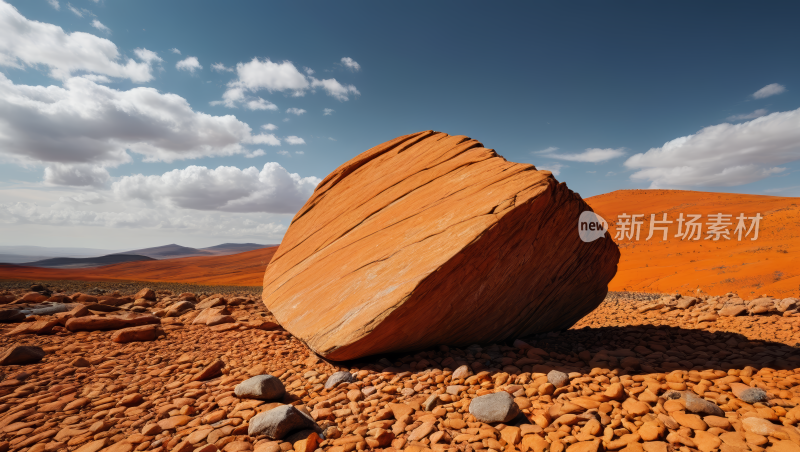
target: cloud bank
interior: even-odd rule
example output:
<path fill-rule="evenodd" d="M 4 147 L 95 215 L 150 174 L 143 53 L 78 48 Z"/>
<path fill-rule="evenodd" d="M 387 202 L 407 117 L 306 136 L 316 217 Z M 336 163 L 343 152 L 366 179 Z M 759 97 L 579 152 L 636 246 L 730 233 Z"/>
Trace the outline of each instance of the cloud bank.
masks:
<path fill-rule="evenodd" d="M 626 168 L 637 170 L 630 179 L 651 182 L 650 188 L 709 186 L 733 186 L 751 183 L 784 171 L 780 165 L 800 159 L 800 109 L 791 111 L 774 113 L 738 124 L 725 123 L 704 128 L 694 134 L 674 139 L 657 148 L 631 156 L 625 163 Z"/>

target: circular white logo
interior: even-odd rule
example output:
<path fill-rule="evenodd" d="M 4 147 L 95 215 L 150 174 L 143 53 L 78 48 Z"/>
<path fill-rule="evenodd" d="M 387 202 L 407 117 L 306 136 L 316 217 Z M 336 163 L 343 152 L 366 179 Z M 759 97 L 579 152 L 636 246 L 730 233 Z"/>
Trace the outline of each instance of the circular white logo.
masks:
<path fill-rule="evenodd" d="M 585 211 L 580 214 L 578 225 L 579 235 L 583 242 L 591 242 L 599 238 L 603 238 L 608 230 L 608 223 L 602 217 L 591 211 Z"/>

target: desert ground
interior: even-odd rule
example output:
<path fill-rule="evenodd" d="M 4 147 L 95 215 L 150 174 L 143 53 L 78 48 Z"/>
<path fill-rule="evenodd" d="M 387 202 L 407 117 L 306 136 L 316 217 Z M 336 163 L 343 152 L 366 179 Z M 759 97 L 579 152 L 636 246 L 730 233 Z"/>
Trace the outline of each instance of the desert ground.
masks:
<path fill-rule="evenodd" d="M 10 364 L 8 351 L 4 354 L 0 390 L 0 450 L 27 451 L 244 451 L 383 450 L 590 451 L 794 451 L 800 449 L 800 352 L 800 320 L 796 305 L 766 306 L 763 300 L 748 304 L 733 296 L 689 298 L 646 293 L 612 292 L 600 306 L 571 329 L 503 343 L 449 347 L 336 363 L 323 360 L 274 322 L 254 290 L 178 285 L 142 287 L 109 282 L 92 284 L 91 293 L 71 293 L 75 308 L 53 315 L 32 315 L 23 322 L 3 323 L 0 344 L 6 350 L 21 345 L 42 347 L 39 362 Z M 266 374 L 278 379 L 284 394 L 256 394 L 236 388 L 243 381 Z M 255 417 L 287 405 L 295 408 L 300 417 L 284 416 L 270 429 L 251 432 Z M 146 316 L 156 321 L 137 327 L 103 324 L 114 317 Z M 6 281 L 4 293 L 9 298 L 36 298 L 20 281 Z M 19 308 L 42 307 L 42 303 L 20 302 L 3 306 L 3 314 Z M 58 281 L 63 292 L 86 287 L 86 282 Z M 486 408 L 479 397 L 497 394 L 507 397 Z M 722 311 L 731 305 L 740 309 L 737 316 Z M 195 291 L 179 294 L 174 289 Z"/>
<path fill-rule="evenodd" d="M 720 295 L 733 291 L 747 297 L 768 293 L 775 296 L 797 296 L 800 291 L 800 198 L 669 190 L 623 190 L 588 198 L 587 203 L 609 223 L 612 236 L 616 236 L 618 216 L 624 213 L 645 215 L 639 240 L 617 240 L 622 256 L 617 274 L 609 286 L 610 290 L 618 291 L 667 292 L 693 293 L 699 288 L 707 294 Z M 729 230 L 733 231 L 738 223 L 735 218 L 741 214 L 751 217 L 758 213 L 762 216 L 757 240 L 751 240 L 752 235 L 739 241 L 733 233 L 728 236 L 732 239 L 708 240 L 705 226 L 700 240 L 683 240 L 675 237 L 678 227 L 676 220 L 682 212 L 686 218 L 689 214 L 701 214 L 703 223 L 709 222 L 708 215 L 720 213 L 732 215 Z M 649 234 L 650 215 L 655 214 L 658 221 L 666 214 L 673 223 L 669 225 L 668 240 L 662 241 L 663 233 L 656 230 L 651 240 L 645 240 Z"/>

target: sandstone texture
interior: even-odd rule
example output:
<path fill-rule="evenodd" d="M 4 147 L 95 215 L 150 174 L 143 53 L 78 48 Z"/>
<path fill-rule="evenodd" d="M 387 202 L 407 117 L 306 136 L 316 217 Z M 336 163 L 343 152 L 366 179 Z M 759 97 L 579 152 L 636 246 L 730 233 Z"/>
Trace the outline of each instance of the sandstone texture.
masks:
<path fill-rule="evenodd" d="M 344 360 L 386 352 L 415 350 L 440 344 L 467 345 L 568 328 L 601 303 L 620 260 L 617 246 L 607 237 L 585 244 L 578 236 L 578 217 L 590 207 L 548 171 L 537 171 L 533 165 L 510 162 L 471 138 L 428 131 L 396 138 L 360 154 L 327 176 L 296 216 L 266 270 L 262 300 L 284 328 L 307 343 L 319 355 L 334 360 Z"/>

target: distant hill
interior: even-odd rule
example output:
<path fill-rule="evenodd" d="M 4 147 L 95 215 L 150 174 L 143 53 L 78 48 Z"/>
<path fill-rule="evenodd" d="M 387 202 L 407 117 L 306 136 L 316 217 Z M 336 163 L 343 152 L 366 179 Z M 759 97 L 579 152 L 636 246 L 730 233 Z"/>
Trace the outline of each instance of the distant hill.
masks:
<path fill-rule="evenodd" d="M 276 245 L 249 243 L 224 243 L 219 245 L 202 248 L 187 247 L 175 244 L 127 251 L 84 248 L 48 247 L 30 246 L 0 246 L 0 263 L 28 265 L 57 268 L 68 268 L 75 264 L 77 269 L 86 266 L 108 265 L 123 262 L 135 261 L 138 259 L 120 260 L 110 259 L 107 264 L 97 264 L 87 261 L 64 261 L 59 259 L 68 258 L 91 258 L 98 259 L 102 262 L 110 256 L 135 255 L 161 260 L 188 257 L 213 256 L 221 256 L 251 251 L 276 246 Z"/>
<path fill-rule="evenodd" d="M 194 248 L 173 244 L 150 248 L 129 251 L 124 254 L 133 254 L 147 256 L 156 259 L 168 259 L 188 257 L 209 256 L 217 256 L 235 254 L 273 246 L 276 245 L 266 245 L 251 243 L 225 243 L 219 245 L 203 248 Z"/>
<path fill-rule="evenodd" d="M 54 256 L 42 255 L 37 255 L 33 256 L 16 254 L 10 254 L 0 253 L 0 263 L 16 264 L 20 264 L 28 262 L 48 259 Z"/>
<path fill-rule="evenodd" d="M 166 259 L 186 257 L 197 256 L 209 256 L 217 254 L 212 252 L 194 248 L 181 246 L 176 244 L 172 244 L 162 246 L 142 249 L 129 251 L 125 253 L 146 256 L 155 259 Z"/>
<path fill-rule="evenodd" d="M 153 281 L 176 282 L 216 285 L 233 285 L 260 286 L 263 280 L 265 269 L 278 247 L 274 246 L 237 254 L 190 257 L 171 260 L 152 260 L 132 262 L 89 268 L 47 268 L 0 264 L 0 279 L 29 280 L 67 280 L 100 281 L 120 280 L 125 281 Z"/>
<path fill-rule="evenodd" d="M 0 262 L 4 263 L 19 264 L 49 259 L 59 257 L 79 258 L 90 257 L 95 257 L 119 253 L 125 251 L 118 249 L 114 250 L 102 249 L 66 247 L 54 247 L 32 246 L 19 245 L 15 246 L 0 246 Z"/>
<path fill-rule="evenodd" d="M 648 189 L 644 190 L 622 190 L 588 198 L 586 202 L 609 223 L 611 236 L 620 246 L 621 258 L 616 276 L 609 284 L 609 291 L 632 291 L 692 294 L 699 288 L 706 294 L 721 295 L 732 292 L 749 299 L 765 294 L 778 297 L 797 297 L 800 281 L 800 198 L 694 191 Z M 616 239 L 619 217 L 622 213 L 643 215 L 639 241 L 634 238 Z M 698 240 L 676 238 L 679 225 L 677 219 L 682 215 L 701 215 L 702 233 Z M 755 234 L 744 235 L 740 241 L 734 230 L 738 223 L 736 217 L 742 213 L 749 217 L 761 214 L 758 239 L 751 240 Z M 729 238 L 708 239 L 710 215 L 719 213 L 730 215 Z M 658 220 L 662 220 L 665 213 L 672 223 L 656 225 L 668 227 L 667 240 L 663 240 L 663 232 L 657 230 L 649 241 L 651 213 Z M 751 221 L 746 221 L 746 227 L 751 227 Z"/>
<path fill-rule="evenodd" d="M 202 248 L 200 250 L 212 252 L 218 255 L 225 254 L 232 254 L 255 250 L 275 246 L 277 245 L 247 243 L 226 243 L 210 247 Z"/>
<path fill-rule="evenodd" d="M 112 254 L 98 257 L 82 258 L 53 258 L 20 264 L 26 266 L 49 268 L 60 268 L 64 269 L 73 268 L 89 268 L 128 262 L 147 261 L 156 260 L 143 255 L 123 254 Z"/>

